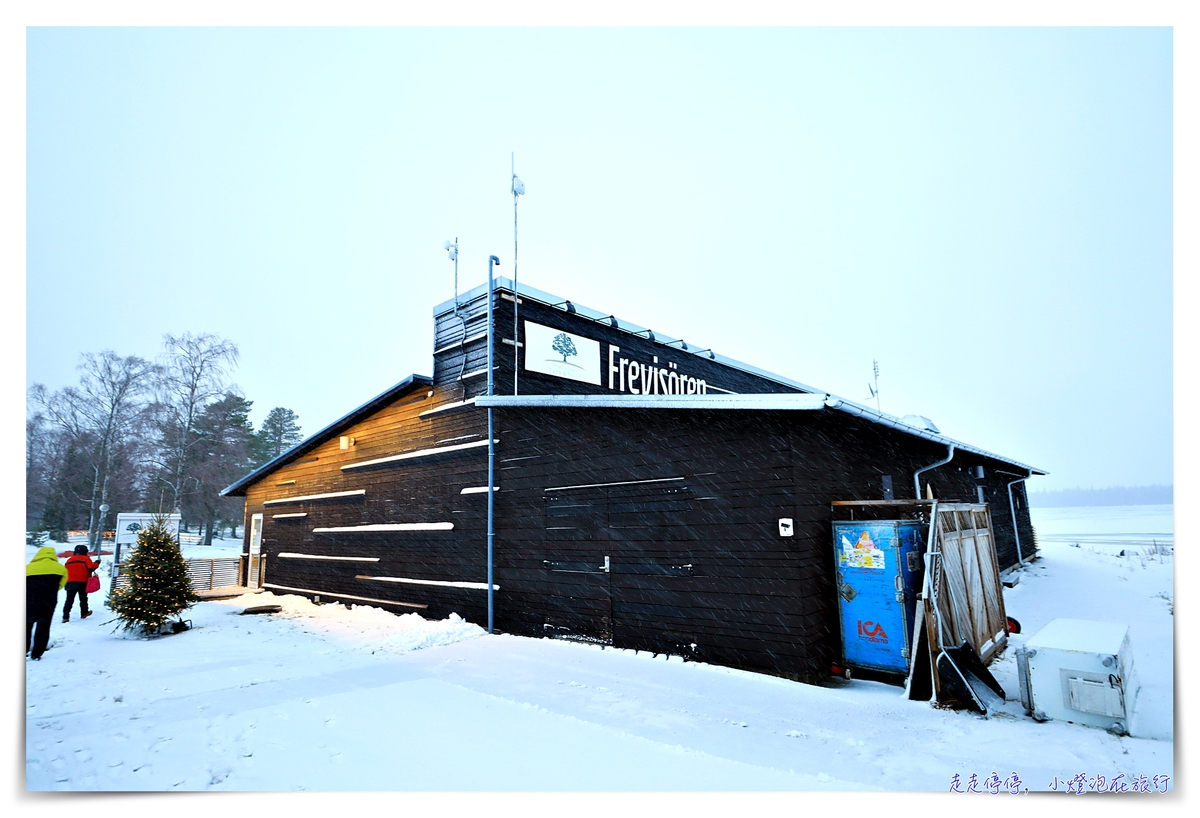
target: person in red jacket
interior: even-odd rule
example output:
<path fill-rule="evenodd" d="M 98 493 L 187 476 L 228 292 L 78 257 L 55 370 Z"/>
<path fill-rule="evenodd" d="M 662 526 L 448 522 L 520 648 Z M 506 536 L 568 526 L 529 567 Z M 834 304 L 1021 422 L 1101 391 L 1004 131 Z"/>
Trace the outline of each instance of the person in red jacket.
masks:
<path fill-rule="evenodd" d="M 92 561 L 88 555 L 87 546 L 79 545 L 74 548 L 74 554 L 66 560 L 67 580 L 65 587 L 67 593 L 63 611 L 62 623 L 68 622 L 75 597 L 79 596 L 82 618 L 86 618 L 91 615 L 88 603 L 87 583 L 90 577 L 100 566 L 99 561 Z"/>

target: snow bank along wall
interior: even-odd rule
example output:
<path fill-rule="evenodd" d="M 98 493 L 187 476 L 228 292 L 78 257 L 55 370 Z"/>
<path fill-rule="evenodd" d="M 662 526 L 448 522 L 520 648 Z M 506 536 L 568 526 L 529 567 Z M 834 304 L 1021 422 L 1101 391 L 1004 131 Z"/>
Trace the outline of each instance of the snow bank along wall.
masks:
<path fill-rule="evenodd" d="M 830 501 L 914 497 L 913 473 L 946 457 L 951 440 L 799 384 L 522 286 L 517 347 L 513 344 L 513 284 L 501 278 L 495 300 L 495 542 L 495 626 L 499 632 L 583 639 L 802 677 L 821 676 L 839 654 Z M 435 308 L 434 376 L 411 376 L 223 492 L 246 498 L 246 543 L 260 529 L 267 588 L 443 617 L 452 612 L 486 625 L 487 418 L 475 399 L 486 396 L 487 296 L 484 286 Z M 1001 569 L 1017 561 L 1007 484 L 1038 470 L 957 442 L 953 460 L 920 475 L 940 499 L 990 501 Z M 1023 482 L 1012 486 L 1022 553 L 1028 558 L 1035 546 Z"/>

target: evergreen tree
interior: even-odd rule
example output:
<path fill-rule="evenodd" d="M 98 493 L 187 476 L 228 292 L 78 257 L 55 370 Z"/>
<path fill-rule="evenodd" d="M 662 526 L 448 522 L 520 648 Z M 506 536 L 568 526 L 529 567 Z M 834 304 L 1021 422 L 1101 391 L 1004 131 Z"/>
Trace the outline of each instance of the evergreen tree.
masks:
<path fill-rule="evenodd" d="M 128 577 L 128 585 L 110 592 L 108 607 L 115 612 L 126 631 L 139 626 L 144 634 L 150 635 L 158 632 L 169 618 L 177 616 L 199 600 L 192 587 L 177 539 L 173 537 L 167 527 L 167 518 L 163 516 L 157 518 L 139 531 L 137 544 L 129 560 L 122 564 L 122 574 Z"/>
<path fill-rule="evenodd" d="M 254 435 L 252 449 L 253 467 L 258 468 L 301 442 L 303 439 L 297 416 L 292 410 L 282 407 L 276 407 L 270 411 L 259 430 Z"/>
<path fill-rule="evenodd" d="M 204 532 L 204 545 L 211 545 L 215 527 L 220 520 L 241 519 L 244 507 L 242 498 L 220 497 L 219 491 L 250 471 L 249 444 L 253 431 L 249 420 L 250 402 L 232 392 L 206 406 L 197 420 L 195 427 L 202 443 L 193 450 L 196 462 L 189 467 L 193 477 L 197 482 L 197 491 L 187 496 L 181 510 L 186 518 L 200 522 Z"/>

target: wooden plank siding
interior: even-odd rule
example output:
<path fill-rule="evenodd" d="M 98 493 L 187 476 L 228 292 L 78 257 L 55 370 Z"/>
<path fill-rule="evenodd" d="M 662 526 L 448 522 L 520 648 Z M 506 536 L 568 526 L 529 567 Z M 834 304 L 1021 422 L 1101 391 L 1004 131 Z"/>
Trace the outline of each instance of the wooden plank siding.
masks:
<path fill-rule="evenodd" d="M 246 515 L 264 513 L 262 553 L 269 558 L 268 584 L 311 590 L 335 599 L 340 594 L 428 606 L 421 611 L 439 619 L 453 612 L 475 621 L 486 621 L 486 591 L 357 579 L 361 575 L 395 577 L 441 582 L 486 583 L 486 494 L 460 494 L 463 488 L 486 486 L 487 449 L 480 447 L 346 471 L 340 467 L 397 454 L 486 439 L 486 418 L 481 410 L 451 410 L 421 418 L 420 413 L 458 400 L 456 391 L 421 386 L 310 451 L 296 463 L 285 465 L 246 490 Z M 451 531 L 419 531 L 314 533 L 312 529 L 395 523 L 447 523 L 455 525 Z M 268 500 L 358 489 L 366 490 L 363 496 L 265 505 Z M 373 563 L 281 558 L 280 552 L 325 557 L 354 556 L 379 559 Z M 342 435 L 355 438 L 354 446 L 345 450 L 339 448 Z M 306 517 L 274 519 L 272 514 L 302 512 Z"/>
<path fill-rule="evenodd" d="M 913 472 L 945 457 L 946 446 L 832 409 L 804 411 L 506 407 L 496 410 L 494 615 L 497 630 L 517 634 L 576 638 L 804 678 L 822 678 L 839 655 L 830 501 L 883 499 L 883 476 L 891 476 L 895 499 L 913 498 Z M 263 513 L 263 552 L 269 566 L 266 583 L 332 599 L 372 598 L 437 619 L 454 612 L 479 625 L 487 622 L 487 590 L 384 581 L 369 577 L 487 584 L 487 492 L 461 493 L 487 484 L 487 447 L 480 446 L 345 470 L 343 466 L 486 440 L 487 412 L 466 402 L 486 392 L 486 376 L 462 377 L 486 369 L 486 297 L 478 297 L 434 319 L 434 373 L 348 423 L 245 486 L 247 531 L 252 514 Z M 611 394 L 606 383 L 609 345 L 619 346 L 623 356 L 675 366 L 715 387 L 738 393 L 796 393 L 800 389 L 525 298 L 520 318 L 598 340 L 603 364 L 600 386 L 520 370 L 520 394 Z M 974 466 L 983 464 L 1001 569 L 1017 561 L 1006 484 L 1019 475 L 1009 463 L 960 452 L 951 463 L 922 474 L 941 500 L 976 501 Z M 496 343 L 496 394 L 512 394 L 514 347 Z M 403 523 L 451 523 L 451 530 L 317 532 L 313 529 Z M 1028 558 L 1035 546 L 1022 484 L 1017 484 L 1022 550 Z M 512 300 L 496 300 L 496 339 L 512 337 Z M 282 499 L 360 490 L 364 495 L 277 502 Z M 794 536 L 780 536 L 779 519 L 793 520 Z M 295 559 L 284 554 L 373 560 Z M 342 436 L 354 438 L 353 447 L 340 449 Z"/>

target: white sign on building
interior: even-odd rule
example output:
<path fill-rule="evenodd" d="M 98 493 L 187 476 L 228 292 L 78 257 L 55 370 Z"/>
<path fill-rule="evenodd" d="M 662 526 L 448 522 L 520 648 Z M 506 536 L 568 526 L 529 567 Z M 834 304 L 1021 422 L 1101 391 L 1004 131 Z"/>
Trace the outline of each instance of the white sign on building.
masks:
<path fill-rule="evenodd" d="M 599 386 L 601 381 L 600 345 L 597 341 L 557 329 L 526 321 L 524 325 L 525 331 L 525 369 Z"/>

